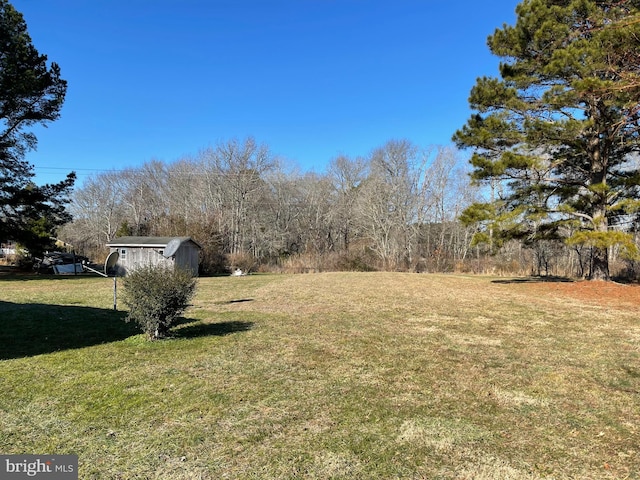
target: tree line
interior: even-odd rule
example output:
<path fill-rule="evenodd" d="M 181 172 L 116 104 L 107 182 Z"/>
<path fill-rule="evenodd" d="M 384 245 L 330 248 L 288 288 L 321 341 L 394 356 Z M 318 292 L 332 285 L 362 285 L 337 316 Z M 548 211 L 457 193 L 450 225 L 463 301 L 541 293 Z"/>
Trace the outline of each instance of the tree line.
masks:
<path fill-rule="evenodd" d="M 300 172 L 272 154 L 267 146 L 250 138 L 224 141 L 195 155 L 169 163 L 150 161 L 137 168 L 95 174 L 74 191 L 69 209 L 74 220 L 60 232 L 61 237 L 84 254 L 101 256 L 105 243 L 120 235 L 191 236 L 203 246 L 203 270 L 216 273 L 230 267 L 283 269 L 299 271 L 317 271 L 325 269 L 449 270 L 468 259 L 474 227 L 460 225 L 458 215 L 478 196 L 478 191 L 469 185 L 466 163 L 454 147 L 421 148 L 406 140 L 392 140 L 375 149 L 366 157 L 338 156 L 331 160 L 325 172 Z"/>
<path fill-rule="evenodd" d="M 330 270 L 383 270 L 425 272 L 458 272 L 586 276 L 589 270 L 592 249 L 583 246 L 569 245 L 560 239 L 539 239 L 534 242 L 518 240 L 501 241 L 499 247 L 484 241 L 482 225 L 465 219 L 475 204 L 491 196 L 491 190 L 470 182 L 468 160 L 453 146 L 420 147 L 407 140 L 390 140 L 364 157 L 337 156 L 330 161 L 324 172 L 302 172 L 271 153 L 268 146 L 249 137 L 221 142 L 194 155 L 168 163 L 152 160 L 139 167 L 95 174 L 74 191 L 69 209 L 74 219 L 60 231 L 60 236 L 80 253 L 98 261 L 107 255 L 105 243 L 119 236 L 190 236 L 202 245 L 202 274 L 218 274 L 234 269 L 291 272 L 314 272 Z M 635 267 L 612 250 L 616 272 Z"/>

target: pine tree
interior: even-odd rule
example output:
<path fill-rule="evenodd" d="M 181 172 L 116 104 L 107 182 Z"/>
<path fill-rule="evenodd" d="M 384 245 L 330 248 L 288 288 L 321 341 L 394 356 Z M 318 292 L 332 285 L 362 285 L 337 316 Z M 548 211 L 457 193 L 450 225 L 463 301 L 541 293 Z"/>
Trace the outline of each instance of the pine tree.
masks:
<path fill-rule="evenodd" d="M 617 244 L 630 255 L 637 255 L 637 249 L 626 229 L 640 210 L 640 166 L 638 160 L 640 120 L 640 3 L 636 0 L 525 0 L 516 8 L 517 18 L 514 26 L 505 25 L 487 39 L 491 52 L 501 58 L 500 78 L 479 77 L 469 96 L 470 107 L 476 112 L 452 138 L 460 148 L 474 147 L 472 179 L 500 184 L 499 195 L 489 204 L 475 204 L 464 213 L 467 220 L 485 223 L 485 238 L 500 239 L 517 238 L 532 241 L 561 237 L 572 243 L 590 246 L 592 253 L 590 279 L 609 279 L 608 251 Z"/>
<path fill-rule="evenodd" d="M 7 0 L 0 0 L 0 240 L 12 239 L 35 251 L 48 242 L 55 228 L 71 219 L 64 208 L 75 179 L 75 173 L 69 174 L 65 180 L 59 183 L 40 186 L 35 185 L 33 167 L 25 158 L 26 153 L 36 148 L 37 138 L 28 128 L 37 124 L 44 125 L 59 118 L 68 83 L 60 77 L 60 67 L 55 63 L 47 64 L 47 57 L 38 53 L 31 41 L 23 16 Z"/>

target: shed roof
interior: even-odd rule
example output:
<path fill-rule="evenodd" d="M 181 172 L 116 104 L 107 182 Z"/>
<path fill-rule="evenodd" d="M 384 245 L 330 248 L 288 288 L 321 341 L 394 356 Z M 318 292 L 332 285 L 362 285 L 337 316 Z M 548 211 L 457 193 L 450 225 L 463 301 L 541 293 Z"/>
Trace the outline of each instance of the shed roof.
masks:
<path fill-rule="evenodd" d="M 122 237 L 116 238 L 106 244 L 107 246 L 114 247 L 150 247 L 161 248 L 166 247 L 169 242 L 175 239 L 179 240 L 181 245 L 188 242 L 194 243 L 199 248 L 203 247 L 190 237 L 162 237 L 140 236 L 126 236 Z"/>

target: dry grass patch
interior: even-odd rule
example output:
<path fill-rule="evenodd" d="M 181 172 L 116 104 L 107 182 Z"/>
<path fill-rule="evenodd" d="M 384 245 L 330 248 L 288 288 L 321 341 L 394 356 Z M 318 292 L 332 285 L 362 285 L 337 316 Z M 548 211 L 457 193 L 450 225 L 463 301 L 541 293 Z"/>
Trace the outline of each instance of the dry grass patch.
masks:
<path fill-rule="evenodd" d="M 122 323 L 122 313 L 109 310 L 113 285 L 99 279 L 3 281 L 0 319 L 12 328 L 1 333 L 5 347 L 0 364 L 0 450 L 9 453 L 78 453 L 82 478 L 387 478 L 514 479 L 637 478 L 640 474 L 640 333 L 636 311 L 590 300 L 569 302 L 551 283 L 495 282 L 488 278 L 384 273 L 338 273 L 310 275 L 266 275 L 200 279 L 197 297 L 171 340 L 149 343 L 133 332 L 113 330 Z M 46 341 L 36 333 L 55 328 L 61 321 L 75 330 L 79 339 L 67 342 L 61 331 Z"/>

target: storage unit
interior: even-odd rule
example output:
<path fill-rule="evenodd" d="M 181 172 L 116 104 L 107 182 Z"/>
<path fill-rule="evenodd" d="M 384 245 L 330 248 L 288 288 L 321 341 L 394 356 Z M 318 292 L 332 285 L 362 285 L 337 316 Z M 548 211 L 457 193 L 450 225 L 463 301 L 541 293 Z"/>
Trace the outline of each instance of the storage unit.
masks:
<path fill-rule="evenodd" d="M 139 266 L 154 265 L 164 265 L 174 268 L 180 268 L 188 270 L 197 277 L 201 246 L 190 237 L 155 237 L 130 236 L 117 238 L 107 243 L 111 253 L 117 251 L 119 256 L 116 266 L 117 275 L 125 275 Z"/>

